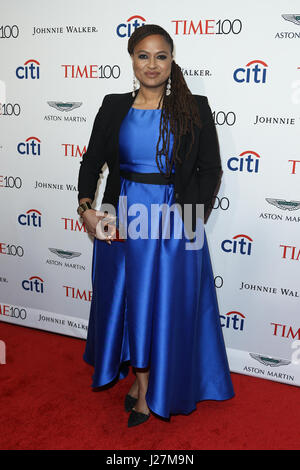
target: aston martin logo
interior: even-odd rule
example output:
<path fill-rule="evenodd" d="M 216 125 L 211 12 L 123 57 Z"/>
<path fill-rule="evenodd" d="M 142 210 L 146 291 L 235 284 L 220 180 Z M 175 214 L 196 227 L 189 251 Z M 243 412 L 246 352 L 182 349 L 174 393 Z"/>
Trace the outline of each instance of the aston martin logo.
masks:
<path fill-rule="evenodd" d="M 82 104 L 82 102 L 70 102 L 52 101 L 48 101 L 46 102 L 50 105 L 49 106 L 53 107 L 58 110 L 68 112 L 73 110 L 81 106 Z"/>
<path fill-rule="evenodd" d="M 63 250 L 54 248 L 49 248 L 50 251 L 58 256 L 62 258 L 70 259 L 73 258 L 78 257 L 82 254 L 78 252 L 68 251 Z"/>
<path fill-rule="evenodd" d="M 278 208 L 284 210 L 290 210 L 288 211 L 296 210 L 300 209 L 300 201 L 289 201 L 282 199 L 280 199 L 266 198 L 266 201 L 271 204 L 276 206 Z"/>
<path fill-rule="evenodd" d="M 290 21 L 295 24 L 298 25 L 300 25 L 300 14 L 283 14 L 282 16 L 285 20 Z"/>
<path fill-rule="evenodd" d="M 267 366 L 273 367 L 277 367 L 290 364 L 292 362 L 290 361 L 281 359 L 277 359 L 267 356 L 265 356 L 253 353 L 249 353 L 250 356 L 254 359 L 263 364 Z"/>

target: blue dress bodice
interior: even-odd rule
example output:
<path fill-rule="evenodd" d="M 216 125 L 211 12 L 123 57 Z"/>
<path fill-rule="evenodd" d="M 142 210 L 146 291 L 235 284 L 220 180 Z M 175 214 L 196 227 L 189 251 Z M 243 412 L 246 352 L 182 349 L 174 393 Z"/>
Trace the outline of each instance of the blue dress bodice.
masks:
<path fill-rule="evenodd" d="M 161 113 L 161 109 L 139 109 L 131 107 L 120 126 L 119 139 L 120 170 L 131 171 L 144 173 L 159 172 L 159 169 L 156 163 L 155 157 L 156 153 L 156 147 L 159 135 L 159 126 Z M 171 132 L 170 139 L 169 153 L 168 157 L 170 161 L 173 145 L 173 135 Z M 163 165 L 163 171 L 166 172 L 165 163 L 165 156 L 162 156 L 161 161 Z M 175 171 L 173 164 L 172 173 Z"/>

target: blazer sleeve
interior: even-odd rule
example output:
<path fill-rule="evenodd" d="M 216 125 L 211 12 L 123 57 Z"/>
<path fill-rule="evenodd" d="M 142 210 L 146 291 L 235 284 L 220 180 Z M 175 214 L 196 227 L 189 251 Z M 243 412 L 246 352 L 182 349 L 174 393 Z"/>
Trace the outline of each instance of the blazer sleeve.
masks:
<path fill-rule="evenodd" d="M 106 160 L 105 149 L 105 132 L 107 113 L 107 109 L 109 102 L 109 95 L 106 94 L 95 118 L 90 138 L 86 152 L 83 155 L 80 164 L 78 179 L 78 199 L 87 198 L 94 200 L 97 184 L 101 170 Z"/>
<path fill-rule="evenodd" d="M 200 109 L 203 126 L 200 132 L 200 137 L 199 154 L 197 160 L 198 173 L 200 185 L 200 195 L 201 201 L 204 205 L 205 215 L 212 207 L 212 201 L 223 173 L 220 155 L 219 143 L 212 113 L 208 100 L 206 96 L 202 96 Z"/>

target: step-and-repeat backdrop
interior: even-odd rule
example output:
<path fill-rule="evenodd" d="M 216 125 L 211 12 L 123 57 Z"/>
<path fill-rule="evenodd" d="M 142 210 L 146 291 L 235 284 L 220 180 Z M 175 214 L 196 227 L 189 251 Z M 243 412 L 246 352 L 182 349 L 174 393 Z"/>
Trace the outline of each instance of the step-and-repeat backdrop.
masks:
<path fill-rule="evenodd" d="M 105 94 L 131 91 L 133 77 L 131 60 L 127 52 L 127 42 L 134 29 L 146 23 L 160 24 L 169 32 L 175 43 L 175 57 L 192 92 L 208 96 L 218 133 L 223 167 L 223 180 L 206 228 L 220 310 L 220 319 L 232 371 L 300 386 L 300 161 L 299 138 L 300 98 L 300 11 L 298 2 L 277 0 L 245 2 L 214 0 L 200 5 L 198 0 L 183 2 L 153 0 L 149 2 L 114 0 L 110 2 L 95 0 L 52 0 L 48 2 L 10 0 L 2 11 L 0 29 L 1 59 L 0 92 L 0 192 L 1 196 L 0 281 L 0 321 L 78 337 L 86 338 L 91 295 L 92 242 L 77 214 L 77 181 L 80 162 L 87 147 L 94 119 Z M 99 207 L 109 170 L 105 167 L 99 183 L 95 207 Z"/>

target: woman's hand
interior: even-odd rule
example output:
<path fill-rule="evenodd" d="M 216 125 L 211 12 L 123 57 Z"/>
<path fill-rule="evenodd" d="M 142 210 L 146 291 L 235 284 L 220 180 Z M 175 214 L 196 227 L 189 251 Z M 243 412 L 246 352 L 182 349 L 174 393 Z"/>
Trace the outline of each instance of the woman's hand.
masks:
<path fill-rule="evenodd" d="M 90 235 L 94 237 L 97 235 L 97 238 L 101 239 L 111 245 L 111 239 L 115 237 L 116 230 L 115 223 L 116 217 L 111 215 L 106 212 L 97 211 L 93 209 L 88 209 L 83 213 L 82 217 L 87 231 Z"/>

